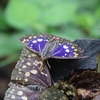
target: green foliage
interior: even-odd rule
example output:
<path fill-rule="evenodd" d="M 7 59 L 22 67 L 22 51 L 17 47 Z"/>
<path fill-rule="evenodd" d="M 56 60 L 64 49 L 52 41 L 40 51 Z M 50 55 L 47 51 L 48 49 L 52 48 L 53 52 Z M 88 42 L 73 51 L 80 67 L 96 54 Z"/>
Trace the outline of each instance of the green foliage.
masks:
<path fill-rule="evenodd" d="M 15 60 L 11 60 L 9 61 L 10 58 L 17 59 L 18 56 L 13 56 L 14 52 L 15 54 L 15 55 L 21 50 L 23 46 L 16 40 L 16 37 L 20 37 L 27 34 L 31 34 L 35 33 L 36 34 L 40 32 L 42 33 L 44 32 L 55 35 L 63 37 L 68 39 L 73 40 L 80 38 L 99 38 L 100 36 L 100 8 L 99 3 L 100 5 L 100 0 L 84 0 L 86 1 L 78 0 L 45 0 L 47 1 L 41 0 L 8 0 L 6 6 L 0 6 L 0 58 L 7 58 L 2 62 L 6 62 L 1 64 L 0 63 L 0 67 L 4 66 L 9 63 L 13 62 Z"/>
<path fill-rule="evenodd" d="M 6 22 L 3 9 L 0 7 L 0 31 L 8 28 L 7 22 Z"/>
<path fill-rule="evenodd" d="M 11 25 L 16 28 L 23 29 L 26 27 L 31 26 L 32 26 L 33 23 L 33 27 L 36 22 L 36 20 L 38 20 L 39 15 L 40 17 L 40 11 L 38 7 L 37 7 L 35 3 L 34 3 L 29 0 L 30 1 L 26 0 L 10 0 L 5 11 L 5 14 L 7 22 Z"/>

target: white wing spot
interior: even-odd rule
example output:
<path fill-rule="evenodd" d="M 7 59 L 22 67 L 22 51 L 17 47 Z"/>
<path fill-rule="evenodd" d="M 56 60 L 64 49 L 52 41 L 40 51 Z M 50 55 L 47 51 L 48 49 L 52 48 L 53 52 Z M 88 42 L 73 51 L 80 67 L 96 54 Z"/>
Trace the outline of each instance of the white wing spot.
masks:
<path fill-rule="evenodd" d="M 65 56 L 67 55 L 66 53 Z"/>
<path fill-rule="evenodd" d="M 42 39 L 36 39 L 40 42 L 44 40 Z"/>
<path fill-rule="evenodd" d="M 23 92 L 22 91 L 18 91 L 17 95 L 18 94 L 19 95 L 23 95 Z"/>
<path fill-rule="evenodd" d="M 18 77 L 16 77 L 16 80 L 18 80 Z"/>
<path fill-rule="evenodd" d="M 21 99 L 23 100 L 27 100 L 29 99 L 25 96 L 22 96 Z"/>
<path fill-rule="evenodd" d="M 64 51 L 68 52 L 71 50 L 67 49 Z"/>
<path fill-rule="evenodd" d="M 13 99 L 15 99 L 15 96 L 13 95 L 10 97 Z"/>
<path fill-rule="evenodd" d="M 25 65 L 23 65 L 22 68 L 27 68 L 27 66 Z"/>
<path fill-rule="evenodd" d="M 34 57 L 38 55 L 35 54 L 30 54 Z"/>
<path fill-rule="evenodd" d="M 29 82 L 28 81 L 27 77 L 25 80 L 24 78 L 25 82 Z"/>
<path fill-rule="evenodd" d="M 36 66 L 41 62 L 36 61 L 35 60 L 33 64 Z"/>
<path fill-rule="evenodd" d="M 69 47 L 65 45 L 64 46 L 63 44 L 63 48 L 66 49 Z"/>
<path fill-rule="evenodd" d="M 21 69 L 18 70 L 21 71 Z"/>
<path fill-rule="evenodd" d="M 10 93 L 13 93 L 12 89 L 11 91 L 10 89 Z"/>
<path fill-rule="evenodd" d="M 31 73 L 36 74 L 37 74 L 37 70 L 32 70 Z"/>
<path fill-rule="evenodd" d="M 18 73 L 21 74 L 23 73 L 19 71 Z"/>
<path fill-rule="evenodd" d="M 29 75 L 30 77 L 30 73 L 28 72 L 26 72 L 25 75 L 26 76 L 28 77 Z"/>
<path fill-rule="evenodd" d="M 22 80 L 22 78 L 19 78 L 19 80 Z"/>
<path fill-rule="evenodd" d="M 33 44 L 30 45 L 33 46 Z"/>
<path fill-rule="evenodd" d="M 34 40 L 33 39 L 32 43 L 36 43 L 38 41 Z"/>
<path fill-rule="evenodd" d="M 29 62 L 25 63 L 30 66 L 31 66 L 31 63 Z"/>

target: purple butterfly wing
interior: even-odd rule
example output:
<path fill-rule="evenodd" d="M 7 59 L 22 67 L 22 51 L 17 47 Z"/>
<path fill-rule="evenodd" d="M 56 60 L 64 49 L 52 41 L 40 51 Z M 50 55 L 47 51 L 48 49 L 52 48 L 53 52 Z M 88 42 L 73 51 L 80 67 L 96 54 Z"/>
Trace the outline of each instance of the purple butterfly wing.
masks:
<path fill-rule="evenodd" d="M 10 86 L 7 91 L 6 91 L 4 100 L 39 100 L 38 97 L 39 99 L 40 92 L 30 90 L 30 89 L 22 85 L 18 84 L 10 83 L 9 86 Z"/>
<path fill-rule="evenodd" d="M 51 57 L 50 58 L 66 59 L 69 58 L 67 59 L 77 58 L 81 58 L 83 57 L 82 53 L 83 53 L 82 51 L 76 44 L 69 40 L 63 38 L 57 37 L 56 36 L 45 33 L 39 33 L 39 34 L 35 36 L 36 35 L 31 35 L 22 37 L 21 39 L 18 39 L 22 44 L 34 52 L 40 54 L 41 57 L 41 54 L 48 51 L 49 52 L 45 55 L 51 55 L 48 57 L 47 58 Z M 52 44 L 52 48 L 47 46 L 51 46 Z"/>
<path fill-rule="evenodd" d="M 78 47 L 78 45 L 69 40 L 65 39 L 63 39 L 61 44 L 60 41 L 62 40 L 59 40 L 59 44 L 58 44 L 57 48 L 56 48 L 51 52 L 52 58 L 64 59 L 68 59 L 66 58 L 70 59 L 77 58 L 81 58 L 84 56 L 82 55 L 83 51 L 82 52 L 81 48 Z M 61 39 L 62 39 L 62 38 L 61 37 Z"/>
<path fill-rule="evenodd" d="M 30 36 L 28 37 L 27 38 L 28 39 L 23 39 L 22 42 L 24 45 L 25 46 L 32 50 L 33 51 L 37 53 L 41 52 L 43 49 L 46 42 L 47 42 L 45 38 L 43 37 L 37 37 L 33 36 L 34 37 L 35 38 L 30 39 L 28 38 L 31 37 L 33 37 L 31 36 Z M 21 39 L 18 40 L 21 41 Z M 26 40 L 26 41 L 25 42 L 25 40 Z"/>
<path fill-rule="evenodd" d="M 30 49 L 24 48 L 24 50 L 23 50 L 20 58 L 12 72 L 11 79 L 12 81 L 17 82 L 23 84 L 32 84 L 30 85 L 34 84 L 46 87 L 51 85 L 51 80 L 49 72 L 47 66 L 44 64 L 43 63 L 38 56 L 29 50 Z M 41 72 L 40 70 L 42 66 L 43 68 L 43 69 Z"/>
<path fill-rule="evenodd" d="M 50 35 L 46 33 L 40 33 L 37 35 L 27 35 L 23 37 L 20 39 L 18 39 L 23 45 L 31 50 L 36 53 L 38 53 L 43 52 L 41 51 L 45 48 L 44 47 L 48 40 L 52 38 L 53 36 L 54 35 Z"/>

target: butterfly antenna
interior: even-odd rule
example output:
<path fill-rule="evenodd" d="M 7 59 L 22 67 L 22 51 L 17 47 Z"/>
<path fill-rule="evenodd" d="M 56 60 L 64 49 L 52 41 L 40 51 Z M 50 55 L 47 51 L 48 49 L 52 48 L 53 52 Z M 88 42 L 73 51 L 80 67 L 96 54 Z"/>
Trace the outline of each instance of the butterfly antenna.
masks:
<path fill-rule="evenodd" d="M 51 67 L 48 61 L 49 60 L 46 60 L 47 66 L 48 64 L 49 69 L 51 69 Z M 52 76 L 50 74 L 51 77 L 51 81 L 53 85 L 54 83 Z"/>

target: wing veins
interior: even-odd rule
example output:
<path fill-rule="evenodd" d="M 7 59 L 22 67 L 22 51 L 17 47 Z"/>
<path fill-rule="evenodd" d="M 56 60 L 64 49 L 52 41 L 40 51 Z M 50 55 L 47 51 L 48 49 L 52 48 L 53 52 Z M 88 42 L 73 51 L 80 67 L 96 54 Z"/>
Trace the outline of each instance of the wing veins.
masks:
<path fill-rule="evenodd" d="M 40 43 L 39 45 L 39 51 L 41 52 L 42 51 L 40 47 Z"/>
<path fill-rule="evenodd" d="M 59 51 L 54 53 L 53 56 L 56 54 L 57 54 L 62 51 L 60 49 Z"/>

